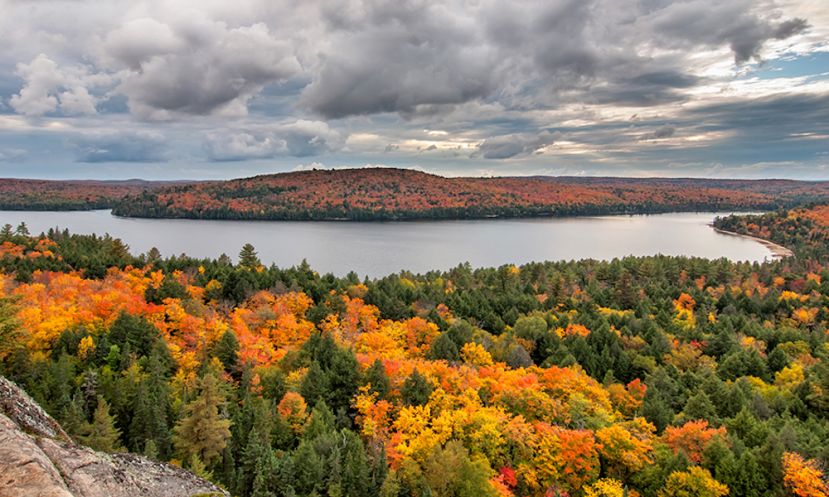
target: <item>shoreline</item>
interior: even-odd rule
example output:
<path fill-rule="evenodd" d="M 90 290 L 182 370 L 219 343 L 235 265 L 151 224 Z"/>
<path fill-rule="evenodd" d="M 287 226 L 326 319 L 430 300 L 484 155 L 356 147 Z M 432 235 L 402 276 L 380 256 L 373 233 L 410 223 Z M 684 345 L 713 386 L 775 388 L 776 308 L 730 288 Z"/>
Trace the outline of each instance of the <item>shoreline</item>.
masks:
<path fill-rule="evenodd" d="M 773 259 L 781 259 L 789 257 L 794 257 L 794 252 L 786 247 L 775 243 L 768 240 L 753 236 L 721 229 L 716 227 L 712 224 L 708 225 L 718 233 L 728 235 L 740 237 L 755 241 L 763 245 L 771 251 Z"/>

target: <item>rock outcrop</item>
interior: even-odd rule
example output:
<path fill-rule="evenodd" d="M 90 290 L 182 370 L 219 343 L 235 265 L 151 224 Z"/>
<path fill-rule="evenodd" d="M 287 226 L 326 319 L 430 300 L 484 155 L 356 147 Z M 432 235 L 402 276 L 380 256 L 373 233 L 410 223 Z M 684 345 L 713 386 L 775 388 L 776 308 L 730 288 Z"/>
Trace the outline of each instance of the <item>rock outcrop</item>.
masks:
<path fill-rule="evenodd" d="M 51 417 L 21 389 L 0 375 L 0 497 L 159 497 L 228 496 L 228 494 L 214 485 L 180 468 L 131 454 L 104 454 L 74 443 L 55 420 Z"/>

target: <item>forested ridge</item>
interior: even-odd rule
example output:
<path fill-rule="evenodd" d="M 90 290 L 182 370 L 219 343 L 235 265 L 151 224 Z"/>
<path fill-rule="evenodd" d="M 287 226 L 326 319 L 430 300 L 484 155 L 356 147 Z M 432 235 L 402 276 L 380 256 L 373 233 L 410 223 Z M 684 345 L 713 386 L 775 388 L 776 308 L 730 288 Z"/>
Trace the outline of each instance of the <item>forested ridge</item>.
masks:
<path fill-rule="evenodd" d="M 735 180 L 634 178 L 516 177 L 476 178 L 464 177 L 448 178 L 412 170 L 387 168 L 365 168 L 334 170 L 315 170 L 259 176 L 228 181 L 180 185 L 146 191 L 129 197 L 115 206 L 113 213 L 124 216 L 160 218 L 305 220 L 379 220 L 554 216 L 725 210 L 767 210 L 788 207 L 810 201 L 829 199 L 829 182 L 803 182 L 783 180 Z"/>
<path fill-rule="evenodd" d="M 0 210 L 87 210 L 111 208 L 125 196 L 132 195 L 164 186 L 169 186 L 172 182 L 154 182 L 139 180 L 111 181 L 76 180 L 52 180 L 10 179 L 2 178 L 0 182 Z"/>
<path fill-rule="evenodd" d="M 243 246 L 238 262 L 162 256 L 155 251 L 135 256 L 119 240 L 57 231 L 31 237 L 25 225 L 0 231 L 0 370 L 24 388 L 76 438 L 98 450 L 135 452 L 184 466 L 241 496 L 532 496 L 613 497 L 828 496 L 825 468 L 829 461 L 829 248 L 822 234 L 825 205 L 756 216 L 723 218 L 714 223 L 725 229 L 765 236 L 792 249 L 796 256 L 765 264 L 660 256 L 601 261 L 555 262 L 477 269 L 466 266 L 423 274 L 400 273 L 377 279 L 320 275 L 306 264 L 291 268 L 263 267 L 253 246 Z"/>

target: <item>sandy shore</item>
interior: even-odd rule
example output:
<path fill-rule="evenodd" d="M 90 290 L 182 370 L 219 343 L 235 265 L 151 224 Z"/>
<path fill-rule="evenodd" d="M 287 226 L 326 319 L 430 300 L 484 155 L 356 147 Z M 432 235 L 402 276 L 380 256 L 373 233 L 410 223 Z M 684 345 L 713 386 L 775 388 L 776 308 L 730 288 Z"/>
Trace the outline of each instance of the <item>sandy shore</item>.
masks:
<path fill-rule="evenodd" d="M 713 226 L 713 224 L 708 224 L 717 232 L 723 234 L 745 238 L 753 240 L 767 247 L 772 253 L 772 257 L 776 259 L 780 259 L 794 256 L 794 253 L 789 249 L 783 246 L 767 240 L 753 236 L 720 229 Z"/>

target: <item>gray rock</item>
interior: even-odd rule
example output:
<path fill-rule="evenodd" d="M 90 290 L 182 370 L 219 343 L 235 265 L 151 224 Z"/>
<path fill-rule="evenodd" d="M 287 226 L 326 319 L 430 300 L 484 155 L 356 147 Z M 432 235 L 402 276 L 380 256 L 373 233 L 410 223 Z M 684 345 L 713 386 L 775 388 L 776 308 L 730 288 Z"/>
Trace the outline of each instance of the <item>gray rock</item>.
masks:
<path fill-rule="evenodd" d="M 22 390 L 13 383 L 0 376 L 0 497 L 155 497 L 230 496 L 227 492 L 181 468 L 128 453 L 111 454 L 101 453 L 74 443 L 59 425 Z"/>

